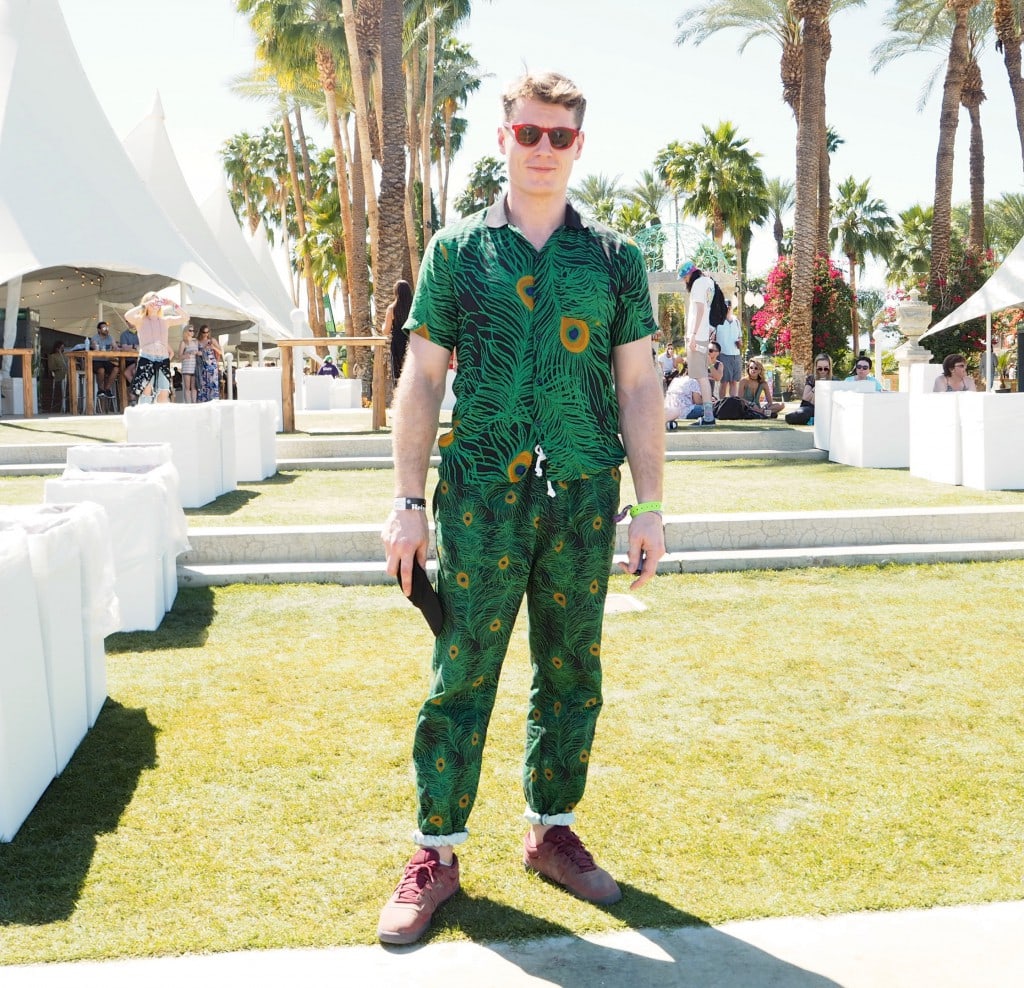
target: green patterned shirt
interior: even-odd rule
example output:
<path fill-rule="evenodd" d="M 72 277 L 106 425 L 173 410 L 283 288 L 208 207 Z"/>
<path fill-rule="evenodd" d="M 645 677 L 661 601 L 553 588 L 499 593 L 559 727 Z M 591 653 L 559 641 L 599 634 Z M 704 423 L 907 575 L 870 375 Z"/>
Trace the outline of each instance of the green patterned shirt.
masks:
<path fill-rule="evenodd" d="M 545 451 L 547 476 L 553 480 L 571 480 L 621 464 L 625 454 L 618 436 L 618 408 L 613 385 L 612 350 L 652 334 L 657 329 L 652 313 L 646 271 L 640 250 L 630 239 L 600 225 L 585 223 L 571 206 L 566 207 L 565 221 L 539 252 L 507 220 L 504 197 L 490 208 L 443 229 L 431 240 L 420 273 L 410 316 L 404 328 L 450 350 L 457 349 L 458 369 L 454 384 L 453 429 L 440 437 L 441 479 L 463 483 L 518 482 L 532 466 L 538 444 Z"/>

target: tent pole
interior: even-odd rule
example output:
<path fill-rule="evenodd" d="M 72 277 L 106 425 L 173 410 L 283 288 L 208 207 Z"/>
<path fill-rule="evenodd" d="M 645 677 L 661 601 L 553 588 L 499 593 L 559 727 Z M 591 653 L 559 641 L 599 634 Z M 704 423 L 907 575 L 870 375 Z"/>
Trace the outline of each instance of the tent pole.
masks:
<path fill-rule="evenodd" d="M 263 336 L 262 321 L 257 322 L 257 363 L 259 367 L 263 367 Z"/>
<path fill-rule="evenodd" d="M 986 315 L 986 358 L 985 369 L 986 391 L 993 391 L 992 342 L 992 316 L 990 311 Z"/>
<path fill-rule="evenodd" d="M 17 322 L 22 286 L 22 276 L 16 276 L 7 283 L 5 310 L 3 328 L 0 338 L 3 348 L 11 348 L 15 346 L 17 330 Z M 5 356 L 0 361 L 0 376 L 9 377 L 13 356 Z"/>

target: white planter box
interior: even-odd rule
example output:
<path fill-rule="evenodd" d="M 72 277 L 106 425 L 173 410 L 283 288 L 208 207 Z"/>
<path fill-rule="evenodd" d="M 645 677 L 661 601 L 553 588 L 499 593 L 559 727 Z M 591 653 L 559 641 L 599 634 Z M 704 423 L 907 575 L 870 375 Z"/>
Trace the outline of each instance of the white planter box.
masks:
<path fill-rule="evenodd" d="M 1024 490 L 1024 393 L 999 394 L 991 393 L 960 393 L 959 398 L 963 469 L 963 485 L 980 490 Z"/>
<path fill-rule="evenodd" d="M 833 395 L 842 391 L 852 391 L 866 393 L 876 393 L 873 382 L 841 381 L 823 381 L 815 383 L 814 439 L 814 447 L 828 451 L 831 447 L 831 436 L 832 406 Z"/>
<path fill-rule="evenodd" d="M 829 457 L 832 461 L 858 467 L 879 468 L 907 468 L 909 460 L 909 393 L 867 393 L 843 390 L 833 395 Z"/>
<path fill-rule="evenodd" d="M 909 470 L 911 475 L 936 482 L 957 485 L 962 484 L 962 451 L 959 394 L 930 393 L 911 393 L 910 398 L 909 440 Z"/>
<path fill-rule="evenodd" d="M 19 529 L 0 531 L 0 620 L 3 628 L 4 646 L 0 651 L 0 842 L 11 841 L 55 775 L 56 761 L 37 598 L 26 533 Z"/>

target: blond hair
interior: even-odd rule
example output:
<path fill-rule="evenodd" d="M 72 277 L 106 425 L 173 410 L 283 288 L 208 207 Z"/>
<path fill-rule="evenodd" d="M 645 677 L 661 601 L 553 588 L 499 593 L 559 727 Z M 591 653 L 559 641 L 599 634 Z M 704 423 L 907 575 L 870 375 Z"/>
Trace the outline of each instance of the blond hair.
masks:
<path fill-rule="evenodd" d="M 582 126 L 587 102 L 579 88 L 568 78 L 558 73 L 548 71 L 536 74 L 528 73 L 508 84 L 502 95 L 502 102 L 506 121 L 510 121 L 515 110 L 516 103 L 521 100 L 534 100 L 553 105 L 566 107 L 574 113 L 577 128 Z"/>

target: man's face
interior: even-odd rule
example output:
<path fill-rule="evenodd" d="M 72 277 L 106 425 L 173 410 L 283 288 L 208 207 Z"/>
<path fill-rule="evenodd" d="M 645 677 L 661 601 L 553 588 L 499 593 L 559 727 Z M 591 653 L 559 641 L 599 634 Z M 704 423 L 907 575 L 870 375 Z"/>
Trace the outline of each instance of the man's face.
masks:
<path fill-rule="evenodd" d="M 564 197 L 569 183 L 573 164 L 580 156 L 585 136 L 581 132 L 574 142 L 562 151 L 551 146 L 550 135 L 544 134 L 535 146 L 525 147 L 518 144 L 509 124 L 533 124 L 544 128 L 559 127 L 576 128 L 575 113 L 565 107 L 532 100 L 520 100 L 516 104 L 510 120 L 498 129 L 499 150 L 506 156 L 511 191 L 519 195 L 544 197 L 551 196 Z"/>
<path fill-rule="evenodd" d="M 99 333 L 102 335 L 108 335 L 108 328 L 106 324 L 101 324 L 99 328 Z"/>

